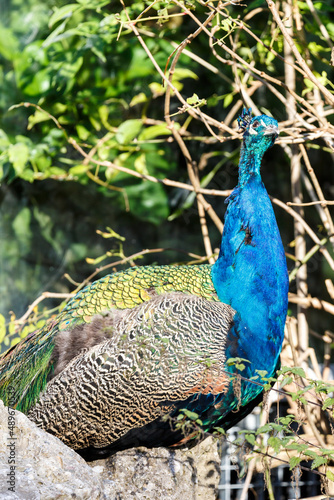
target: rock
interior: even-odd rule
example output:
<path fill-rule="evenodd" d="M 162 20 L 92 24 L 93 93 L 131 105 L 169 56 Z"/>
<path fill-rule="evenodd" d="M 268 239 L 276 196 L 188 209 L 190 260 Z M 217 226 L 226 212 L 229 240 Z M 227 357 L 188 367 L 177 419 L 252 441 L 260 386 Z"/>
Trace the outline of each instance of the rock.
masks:
<path fill-rule="evenodd" d="M 213 500 L 217 498 L 220 475 L 220 458 L 216 441 L 211 436 L 191 450 L 172 450 L 165 448 L 148 449 L 143 447 L 119 452 L 107 459 L 89 463 L 100 474 L 104 481 L 104 491 L 108 498 L 116 499 L 155 500 L 159 499 L 166 500 Z"/>
<path fill-rule="evenodd" d="M 5 500 L 19 499 L 26 500 L 48 500 L 74 498 L 92 500 L 104 498 L 103 487 L 100 477 L 91 468 L 76 452 L 66 446 L 57 438 L 40 429 L 23 414 L 6 407 L 0 402 L 0 420 L 1 424 L 0 441 L 0 499 Z"/>
<path fill-rule="evenodd" d="M 120 452 L 108 459 L 87 463 L 74 451 L 66 446 L 57 438 L 40 429 L 23 414 L 6 407 L 0 402 L 0 500 L 45 500 L 72 499 L 93 500 L 97 499 L 120 500 L 134 499 L 193 500 L 214 500 L 217 495 L 220 473 L 220 459 L 216 442 L 210 437 L 190 451 L 172 450 L 162 448 L 150 450 L 143 447 Z"/>

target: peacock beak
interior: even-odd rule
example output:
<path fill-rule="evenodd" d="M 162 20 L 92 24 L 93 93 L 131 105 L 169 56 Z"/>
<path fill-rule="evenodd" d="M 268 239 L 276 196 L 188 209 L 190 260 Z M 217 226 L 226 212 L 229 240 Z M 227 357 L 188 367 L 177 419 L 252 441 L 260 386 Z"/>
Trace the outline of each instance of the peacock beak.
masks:
<path fill-rule="evenodd" d="M 277 137 L 279 134 L 279 130 L 277 125 L 269 125 L 264 132 L 265 137 L 266 136 L 271 135 L 275 135 Z"/>

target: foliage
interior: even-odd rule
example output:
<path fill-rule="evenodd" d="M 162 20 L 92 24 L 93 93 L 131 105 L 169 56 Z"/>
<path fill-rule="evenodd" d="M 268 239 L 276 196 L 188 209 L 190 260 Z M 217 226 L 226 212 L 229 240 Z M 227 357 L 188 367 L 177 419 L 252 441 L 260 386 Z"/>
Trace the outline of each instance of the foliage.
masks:
<path fill-rule="evenodd" d="M 333 224 L 328 199 L 333 196 L 333 170 L 327 167 L 333 159 L 334 130 L 333 113 L 333 5 L 322 1 L 251 2 L 137 1 L 126 5 L 105 0 L 79 0 L 68 3 L 62 0 L 14 0 L 2 7 L 0 38 L 0 149 L 2 264 L 0 292 L 3 298 L 0 320 L 0 342 L 7 349 L 60 309 L 74 287 L 77 291 L 93 266 L 106 264 L 95 270 L 88 279 L 110 267 L 132 263 L 138 258 L 180 261 L 179 246 L 187 255 L 186 259 L 212 262 L 219 239 L 224 199 L 236 182 L 236 166 L 238 159 L 238 133 L 235 121 L 244 104 L 256 113 L 267 112 L 279 119 L 281 132 L 279 146 L 266 156 L 263 177 L 273 200 L 287 252 L 291 282 L 290 307 L 283 358 L 281 389 L 288 398 L 294 416 L 278 416 L 276 422 L 264 424 L 257 432 L 244 435 L 247 442 L 263 453 L 279 456 L 288 452 L 291 469 L 309 456 L 314 469 L 331 464 L 333 443 L 325 447 L 324 434 L 329 422 L 325 414 L 332 406 L 329 362 L 334 336 L 331 329 L 334 306 Z M 47 287 L 56 291 L 40 296 L 22 318 L 7 315 L 12 303 L 24 308 Z M 303 427 L 308 449 L 298 440 L 297 427 Z M 186 425 L 187 419 L 196 423 L 196 415 L 184 415 L 178 424 Z M 67 282 L 58 280 L 64 272 L 71 273 Z M 43 309 L 40 305 L 45 298 L 52 300 Z M 173 252 L 165 255 L 162 250 L 173 246 Z M 96 240 L 93 229 L 99 229 L 100 238 Z M 332 481 L 332 470 L 323 472 Z M 197 236 L 201 226 L 203 241 Z M 242 370 L 243 359 L 236 361 Z"/>

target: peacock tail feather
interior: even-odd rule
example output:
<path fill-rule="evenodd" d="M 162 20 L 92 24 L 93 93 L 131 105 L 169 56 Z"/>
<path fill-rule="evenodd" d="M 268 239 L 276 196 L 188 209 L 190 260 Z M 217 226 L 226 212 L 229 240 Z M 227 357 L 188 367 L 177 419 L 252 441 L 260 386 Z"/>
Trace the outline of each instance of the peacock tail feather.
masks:
<path fill-rule="evenodd" d="M 15 389 L 15 408 L 25 413 L 34 404 L 45 387 L 54 365 L 52 355 L 55 344 L 55 338 L 60 331 L 72 328 L 83 323 L 89 323 L 96 314 L 112 309 L 130 309 L 161 294 L 168 292 L 180 292 L 206 298 L 208 300 L 218 300 L 211 278 L 211 266 L 207 265 L 197 266 L 168 266 L 151 266 L 135 267 L 103 277 L 82 289 L 76 296 L 71 299 L 55 321 L 51 321 L 39 331 L 31 333 L 11 350 L 0 357 L 0 397 L 7 405 L 10 397 L 13 402 L 12 392 L 8 392 L 8 385 Z"/>

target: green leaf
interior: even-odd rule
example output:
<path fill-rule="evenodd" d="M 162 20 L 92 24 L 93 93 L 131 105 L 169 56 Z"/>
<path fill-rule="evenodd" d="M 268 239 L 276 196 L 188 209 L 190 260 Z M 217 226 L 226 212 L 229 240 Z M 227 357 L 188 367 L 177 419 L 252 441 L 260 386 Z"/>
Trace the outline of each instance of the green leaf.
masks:
<path fill-rule="evenodd" d="M 243 371 L 245 368 L 245 364 L 241 363 L 236 363 L 235 366 L 236 369 L 240 371 Z"/>
<path fill-rule="evenodd" d="M 245 434 L 245 438 L 251 445 L 255 445 L 256 439 L 254 434 L 252 434 L 248 433 L 250 434 Z"/>
<path fill-rule="evenodd" d="M 156 138 L 156 137 L 164 135 L 171 135 L 172 133 L 170 129 L 168 129 L 166 124 L 161 124 L 159 125 L 154 125 L 146 128 L 139 134 L 138 139 L 140 141 L 144 141 Z M 179 123 L 175 123 L 175 126 L 180 127 Z"/>
<path fill-rule="evenodd" d="M 291 372 L 294 374 L 303 378 L 306 378 L 306 375 L 304 369 L 300 367 L 293 367 L 292 369 L 291 367 Z"/>
<path fill-rule="evenodd" d="M 281 388 L 282 388 L 286 385 L 288 385 L 292 383 L 293 379 L 291 376 L 288 376 L 284 378 L 280 384 Z"/>
<path fill-rule="evenodd" d="M 22 174 L 20 176 L 22 179 L 27 181 L 31 183 L 34 181 L 35 177 L 33 170 L 26 168 L 28 169 L 23 170 Z"/>
<path fill-rule="evenodd" d="M 250 363 L 250 361 L 244 358 L 241 358 L 238 357 L 234 358 L 229 358 L 226 362 L 228 366 L 231 366 L 243 363 Z"/>
<path fill-rule="evenodd" d="M 290 424 L 291 422 L 295 420 L 295 417 L 291 415 L 287 415 L 289 416 L 281 417 L 280 416 L 279 421 L 282 425 L 286 426 Z"/>
<path fill-rule="evenodd" d="M 29 116 L 28 121 L 28 125 L 27 129 L 30 130 L 32 129 L 35 124 L 50 120 L 51 118 L 49 114 L 43 111 L 37 110 L 35 110 L 37 111 L 33 114 Z"/>
<path fill-rule="evenodd" d="M 313 90 L 314 86 L 314 83 L 308 79 L 306 78 L 304 79 L 305 87 L 306 87 L 302 92 L 302 96 L 303 96 Z"/>
<path fill-rule="evenodd" d="M 291 470 L 297 466 L 302 461 L 301 457 L 293 456 L 295 457 L 291 457 L 289 461 L 290 466 L 290 470 Z"/>
<path fill-rule="evenodd" d="M 180 411 L 184 413 L 185 416 L 189 418 L 189 419 L 194 421 L 198 419 L 199 415 L 197 413 L 190 411 L 186 409 L 181 409 Z"/>
<path fill-rule="evenodd" d="M 272 447 L 274 449 L 275 453 L 279 453 L 280 450 L 282 445 L 281 439 L 277 437 L 271 436 L 268 440 L 268 445 Z"/>
<path fill-rule="evenodd" d="M 200 99 L 197 94 L 194 93 L 192 97 L 188 98 L 187 99 L 187 103 L 192 106 L 197 107 L 202 106 L 208 103 L 207 102 L 205 99 Z"/>
<path fill-rule="evenodd" d="M 75 4 L 68 4 L 56 9 L 54 13 L 51 17 L 49 21 L 49 28 L 50 28 L 56 23 L 60 20 L 66 18 L 71 17 L 74 12 L 80 8 L 80 7 L 77 3 Z"/>
<path fill-rule="evenodd" d="M 257 436 L 259 434 L 263 434 L 268 432 L 272 430 L 271 424 L 269 423 L 267 424 L 266 424 L 258 428 L 256 432 Z"/>
<path fill-rule="evenodd" d="M 198 76 L 191 70 L 187 68 L 176 68 L 173 75 L 172 82 L 172 83 L 176 83 L 174 82 L 177 81 L 187 78 L 191 78 L 197 80 L 198 80 Z"/>
<path fill-rule="evenodd" d="M 15 54 L 19 49 L 19 43 L 18 39 L 14 36 L 14 30 L 6 28 L 1 22 L 0 24 L 0 53 L 5 59 L 12 60 Z"/>
<path fill-rule="evenodd" d="M 136 171 L 144 175 L 148 175 L 149 174 L 146 163 L 146 157 L 145 153 L 142 153 L 135 159 L 134 164 Z"/>
<path fill-rule="evenodd" d="M 315 459 L 319 456 L 318 455 L 315 451 L 311 450 L 304 450 L 303 454 L 312 458 Z"/>
<path fill-rule="evenodd" d="M 45 93 L 49 91 L 50 87 L 50 68 L 42 69 L 33 75 L 29 80 L 27 85 L 22 85 L 25 93 L 30 96 L 40 96 Z"/>
<path fill-rule="evenodd" d="M 129 105 L 131 107 L 132 107 L 138 104 L 143 103 L 147 101 L 147 97 L 144 92 L 140 92 L 140 93 L 133 97 Z"/>
<path fill-rule="evenodd" d="M 15 171 L 18 176 L 21 176 L 26 165 L 29 157 L 29 149 L 26 144 L 21 143 L 17 143 L 9 146 L 8 150 L 9 160 L 13 165 Z"/>
<path fill-rule="evenodd" d="M 311 468 L 312 469 L 318 468 L 320 466 L 328 463 L 328 459 L 327 457 L 319 456 L 318 457 L 314 459 L 312 463 Z"/>
<path fill-rule="evenodd" d="M 158 10 L 158 17 L 159 15 L 158 23 L 162 23 L 161 24 L 168 21 L 169 19 L 168 13 L 168 9 L 167 8 L 163 8 Z"/>
<path fill-rule="evenodd" d="M 90 135 L 90 131 L 85 127 L 82 125 L 78 124 L 77 126 L 76 124 L 76 128 L 79 139 L 83 141 L 86 141 Z"/>
<path fill-rule="evenodd" d="M 327 470 L 326 473 L 327 478 L 331 480 L 332 481 L 334 481 L 334 474 L 331 470 Z"/>
<path fill-rule="evenodd" d="M 1 130 L 0 128 L 0 151 L 3 149 L 7 149 L 10 144 L 10 141 L 7 135 L 2 128 Z"/>
<path fill-rule="evenodd" d="M 142 121 L 137 119 L 132 119 L 124 122 L 120 125 L 117 131 L 116 135 L 116 139 L 118 143 L 122 145 L 129 144 L 139 133 L 142 127 Z"/>
<path fill-rule="evenodd" d="M 108 106 L 104 105 L 103 105 L 98 108 L 98 113 L 102 123 L 106 128 L 109 128 L 108 118 L 109 116 L 109 110 Z"/>
<path fill-rule="evenodd" d="M 164 86 L 162 84 L 155 82 L 153 82 L 148 85 L 153 95 L 153 97 L 157 97 L 162 95 L 164 94 L 166 90 Z"/>
<path fill-rule="evenodd" d="M 1 313 L 0 316 L 0 344 L 2 343 L 6 335 L 6 323 L 5 318 Z"/>
<path fill-rule="evenodd" d="M 324 410 L 329 407 L 333 406 L 334 404 L 334 398 L 327 398 L 324 402 L 322 408 Z"/>
<path fill-rule="evenodd" d="M 308 450 L 309 446 L 310 445 L 300 443 L 296 443 L 292 442 L 292 443 L 286 446 L 286 449 L 291 450 L 295 450 L 299 452 L 303 452 Z"/>
<path fill-rule="evenodd" d="M 39 223 L 40 231 L 45 240 L 53 247 L 55 251 L 60 253 L 62 249 L 60 244 L 55 239 L 52 233 L 53 223 L 51 217 L 47 214 L 39 210 L 36 205 L 33 209 L 33 213 L 35 220 Z"/>
<path fill-rule="evenodd" d="M 229 94 L 227 94 L 224 99 L 223 104 L 225 108 L 229 106 L 233 101 L 233 94 L 231 93 Z"/>
<path fill-rule="evenodd" d="M 219 433 L 223 435 L 226 435 L 226 433 L 225 429 L 224 429 L 220 427 L 214 427 L 214 430 Z"/>
<path fill-rule="evenodd" d="M 77 175 L 85 174 L 89 169 L 90 171 L 90 167 L 89 165 L 85 165 L 81 164 L 70 168 L 69 171 L 70 174 L 74 176 L 79 176 Z"/>
<path fill-rule="evenodd" d="M 65 29 L 68 21 L 68 19 L 65 19 L 62 23 L 55 28 L 45 40 L 43 43 L 43 48 L 46 48 L 58 41 L 60 41 L 70 37 L 74 35 L 74 30 L 68 30 L 64 32 Z"/>

